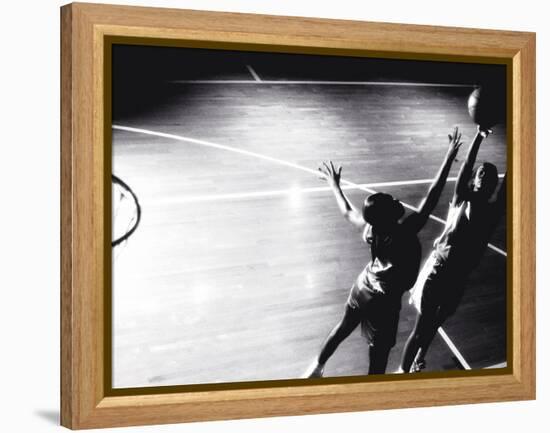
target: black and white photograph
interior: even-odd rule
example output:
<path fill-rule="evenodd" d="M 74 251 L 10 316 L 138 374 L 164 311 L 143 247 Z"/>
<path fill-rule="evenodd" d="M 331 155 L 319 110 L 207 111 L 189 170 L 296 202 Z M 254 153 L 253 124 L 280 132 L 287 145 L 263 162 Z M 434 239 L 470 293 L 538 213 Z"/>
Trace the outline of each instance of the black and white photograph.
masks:
<path fill-rule="evenodd" d="M 115 44 L 112 49 L 112 142 L 111 211 L 112 389 L 249 382 L 350 377 L 496 369 L 508 366 L 507 225 L 507 67 L 501 64 L 308 54 Z"/>

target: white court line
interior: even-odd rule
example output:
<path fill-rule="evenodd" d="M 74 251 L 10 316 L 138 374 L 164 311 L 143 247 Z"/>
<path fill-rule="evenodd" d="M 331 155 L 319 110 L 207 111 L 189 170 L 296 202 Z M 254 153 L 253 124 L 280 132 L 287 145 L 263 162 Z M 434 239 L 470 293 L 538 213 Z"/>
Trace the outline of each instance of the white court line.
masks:
<path fill-rule="evenodd" d="M 305 194 L 331 191 L 331 187 L 326 186 L 314 187 L 294 188 L 271 190 L 218 194 L 209 194 L 193 196 L 176 196 L 167 198 L 150 200 L 142 203 L 149 205 L 182 204 L 197 202 L 217 201 L 241 199 L 256 198 L 263 198 L 290 195 Z M 349 185 L 345 185 L 341 186 L 342 190 L 351 190 L 361 188 L 367 188 L 383 186 L 421 184 L 431 183 L 434 179 L 421 179 L 421 180 L 397 182 L 383 182 L 367 184 Z M 454 180 L 450 177 L 449 181 Z"/>
<path fill-rule="evenodd" d="M 204 195 L 180 197 L 180 196 L 161 199 L 158 199 L 142 202 L 147 205 L 183 204 L 198 202 L 219 201 L 230 200 L 256 198 L 263 198 L 289 195 L 313 193 L 330 191 L 330 187 L 322 187 L 294 188 L 285 189 L 258 191 L 237 193 L 215 194 L 208 194 Z M 348 186 L 343 186 L 342 189 L 354 189 L 354 187 Z"/>
<path fill-rule="evenodd" d="M 183 136 L 158 132 L 149 130 L 118 125 L 112 125 L 113 129 L 160 137 L 202 145 L 208 147 L 230 151 L 236 153 L 254 157 L 304 171 L 318 176 L 320 171 L 307 168 L 297 164 L 276 158 L 253 152 L 229 146 Z"/>
<path fill-rule="evenodd" d="M 506 361 L 501 363 L 500 363 L 489 366 L 484 368 L 485 369 L 495 369 L 506 368 L 508 365 Z"/>
<path fill-rule="evenodd" d="M 256 82 L 262 82 L 262 81 L 259 76 L 256 72 L 251 66 L 247 64 L 246 67 Z"/>
<path fill-rule="evenodd" d="M 461 364 L 465 370 L 471 370 L 471 366 L 468 363 L 464 358 L 458 349 L 447 334 L 442 327 L 438 327 L 438 332 L 458 360 Z"/>
<path fill-rule="evenodd" d="M 473 88 L 476 84 L 459 84 L 437 83 L 400 82 L 374 81 L 353 81 L 301 80 L 255 80 L 168 80 L 167 82 L 171 84 L 269 84 L 292 85 L 323 85 L 360 86 L 389 86 L 412 87 L 433 87 L 456 88 Z"/>
<path fill-rule="evenodd" d="M 331 191 L 331 187 L 326 186 L 314 187 L 294 188 L 233 193 L 217 194 L 209 194 L 193 196 L 176 196 L 167 198 L 144 201 L 143 203 L 150 206 L 156 205 L 177 204 L 184 204 L 198 202 L 218 201 L 255 198 L 263 198 L 290 195 L 306 194 Z M 398 182 L 384 182 L 368 184 L 348 185 L 342 185 L 341 190 L 368 189 L 375 187 L 390 185 L 400 185 L 421 184 L 432 183 L 432 179 Z"/>
<path fill-rule="evenodd" d="M 245 155 L 254 157 L 303 171 L 318 176 L 320 171 L 308 168 L 295 163 L 253 152 L 211 142 L 178 135 L 158 132 L 150 130 L 119 125 L 112 125 L 112 129 L 172 139 L 179 141 L 192 143 Z M 440 327 L 438 331 L 447 344 L 449 348 L 462 365 L 463 369 L 470 370 L 471 368 L 457 348 L 442 328 Z M 370 188 L 370 184 L 358 184 L 342 179 L 341 183 L 345 189 L 357 189 L 374 194 L 376 191 Z M 507 257 L 507 253 L 494 246 L 491 246 L 495 251 Z M 418 209 L 404 202 L 400 202 L 407 208 L 417 211 Z M 445 225 L 445 221 L 430 214 L 431 218 Z M 377 183 L 378 187 L 389 183 Z M 395 181 L 390 184 L 395 185 Z"/>
<path fill-rule="evenodd" d="M 270 190 L 217 194 L 209 194 L 193 196 L 176 196 L 167 198 L 150 200 L 144 203 L 148 205 L 181 204 L 186 203 L 229 200 L 255 198 L 263 198 L 288 195 L 292 195 L 314 193 L 331 191 L 331 187 L 326 186 L 320 187 L 311 187 Z M 344 190 L 351 190 L 359 188 L 370 188 L 392 186 L 406 186 L 424 184 L 431 184 L 434 179 L 419 179 L 415 180 L 395 181 L 384 182 L 366 183 L 356 185 L 344 185 L 340 187 Z M 446 182 L 452 182 L 458 179 L 455 177 L 449 177 Z M 499 178 L 505 175 L 499 174 Z"/>

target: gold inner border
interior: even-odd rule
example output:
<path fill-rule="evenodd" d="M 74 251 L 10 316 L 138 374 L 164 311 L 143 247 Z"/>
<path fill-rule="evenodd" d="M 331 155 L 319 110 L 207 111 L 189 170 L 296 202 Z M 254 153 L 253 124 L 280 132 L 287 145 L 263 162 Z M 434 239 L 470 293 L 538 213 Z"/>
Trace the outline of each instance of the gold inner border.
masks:
<path fill-rule="evenodd" d="M 103 393 L 105 397 L 183 393 L 223 390 L 232 390 L 274 388 L 300 386 L 344 384 L 460 377 L 508 375 L 513 373 L 513 302 L 512 277 L 513 273 L 512 212 L 513 195 L 512 180 L 513 94 L 513 60 L 491 57 L 422 54 L 350 49 L 289 46 L 225 42 L 104 35 L 103 40 L 103 147 L 105 157 L 103 162 L 104 242 L 103 256 L 104 264 L 103 297 L 104 301 L 103 354 Z M 111 239 L 112 223 L 111 177 L 112 169 L 112 45 L 132 45 L 258 52 L 376 58 L 383 59 L 414 60 L 505 65 L 506 69 L 507 91 L 507 129 L 506 133 L 508 182 L 507 189 L 506 242 L 506 267 L 507 271 L 506 296 L 506 339 L 507 367 L 493 369 L 457 370 L 442 372 L 429 372 L 417 374 L 390 374 L 367 376 L 330 377 L 318 379 L 295 379 L 179 385 L 121 388 L 112 388 L 112 254 Z"/>

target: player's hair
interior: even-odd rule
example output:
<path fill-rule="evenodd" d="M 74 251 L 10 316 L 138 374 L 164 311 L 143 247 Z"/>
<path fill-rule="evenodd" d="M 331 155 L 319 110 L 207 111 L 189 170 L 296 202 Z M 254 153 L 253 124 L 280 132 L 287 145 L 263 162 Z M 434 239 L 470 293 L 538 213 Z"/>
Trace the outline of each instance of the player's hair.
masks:
<path fill-rule="evenodd" d="M 405 211 L 403 206 L 399 200 L 393 198 L 390 194 L 382 193 L 376 193 L 367 197 L 365 200 L 362 211 L 364 220 L 371 225 L 394 223 L 400 219 L 404 215 Z"/>

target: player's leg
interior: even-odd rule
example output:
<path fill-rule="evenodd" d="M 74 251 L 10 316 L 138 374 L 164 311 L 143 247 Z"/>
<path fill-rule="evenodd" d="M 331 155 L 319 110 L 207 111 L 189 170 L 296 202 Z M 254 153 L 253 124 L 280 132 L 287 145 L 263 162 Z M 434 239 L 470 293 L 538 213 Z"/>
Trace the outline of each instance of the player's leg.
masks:
<path fill-rule="evenodd" d="M 444 323 L 447 319 L 455 313 L 462 298 L 464 291 L 463 285 L 458 286 L 451 289 L 447 289 L 447 296 L 445 296 L 445 300 L 435 312 L 430 328 L 425 331 L 420 342 L 420 346 L 414 363 L 420 365 L 425 365 L 425 357 L 432 342 L 438 330 Z"/>
<path fill-rule="evenodd" d="M 410 372 L 412 365 L 420 350 L 423 350 L 425 354 L 437 330 L 435 323 L 437 312 L 436 308 L 423 308 L 422 312 L 418 314 L 414 328 L 406 342 L 401 363 L 401 370 L 404 372 Z"/>
<path fill-rule="evenodd" d="M 412 363 L 412 371 L 419 371 L 425 368 L 425 357 L 432 342 L 439 328 L 445 319 L 439 319 L 437 313 L 434 318 L 427 322 L 423 328 L 419 336 L 418 343 L 418 347 L 416 355 Z"/>
<path fill-rule="evenodd" d="M 464 293 L 464 284 L 457 284 L 459 285 L 447 286 L 445 288 L 445 295 L 441 301 L 439 306 L 436 310 L 432 321 L 429 328 L 424 331 L 420 342 L 420 346 L 416 357 L 414 363 L 420 366 L 425 366 L 425 357 L 432 342 L 439 328 L 443 325 L 446 320 L 456 312 Z"/>
<path fill-rule="evenodd" d="M 445 296 L 445 290 L 448 286 L 448 274 L 442 264 L 434 260 L 430 265 L 431 268 L 424 281 L 420 293 L 419 311 L 414 328 L 406 342 L 402 357 L 400 372 L 410 372 L 413 365 L 415 371 L 424 368 L 425 363 L 424 358 L 440 324 L 438 317 L 442 300 Z"/>
<path fill-rule="evenodd" d="M 354 329 L 359 325 L 361 317 L 359 309 L 346 305 L 343 317 L 337 325 L 335 326 L 326 339 L 324 343 L 318 359 L 321 364 L 325 364 L 330 357 L 342 341 L 349 336 Z"/>
<path fill-rule="evenodd" d="M 322 377 L 325 364 L 332 355 L 343 340 L 348 337 L 351 333 L 359 324 L 361 320 L 361 314 L 359 308 L 350 306 L 348 303 L 346 305 L 343 316 L 336 326 L 331 331 L 325 341 L 318 357 L 313 362 L 305 372 L 304 377 L 308 378 L 313 377 Z"/>
<path fill-rule="evenodd" d="M 389 356 L 392 346 L 388 344 L 373 344 L 369 346 L 369 367 L 368 374 L 384 374 L 386 370 L 387 365 Z"/>
<path fill-rule="evenodd" d="M 386 371 L 390 351 L 395 346 L 401 307 L 401 299 L 393 299 L 385 297 L 373 298 L 373 302 L 369 306 L 366 317 L 362 321 L 363 326 L 362 330 L 369 343 L 369 367 L 368 374 L 384 374 Z"/>

